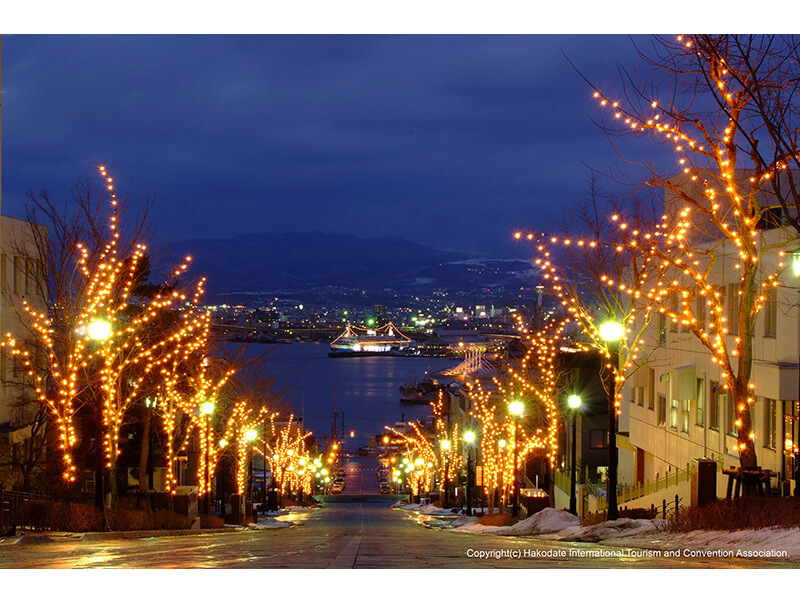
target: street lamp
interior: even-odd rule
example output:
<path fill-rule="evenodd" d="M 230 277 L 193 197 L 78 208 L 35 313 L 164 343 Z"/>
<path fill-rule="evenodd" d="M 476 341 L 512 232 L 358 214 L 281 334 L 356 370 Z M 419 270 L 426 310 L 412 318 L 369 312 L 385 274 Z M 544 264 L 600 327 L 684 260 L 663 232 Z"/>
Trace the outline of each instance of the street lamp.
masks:
<path fill-rule="evenodd" d="M 514 423 L 513 442 L 514 446 L 513 469 L 513 498 L 512 517 L 516 519 L 519 515 L 519 487 L 518 464 L 518 440 L 517 436 L 518 430 L 518 420 L 524 409 L 524 404 L 520 401 L 512 401 L 509 405 L 509 410 L 514 418 Z"/>
<path fill-rule="evenodd" d="M 616 437 L 617 426 L 616 407 L 617 388 L 615 371 L 614 393 L 610 402 L 608 432 L 608 445 L 609 449 L 608 458 L 609 465 L 608 470 L 608 502 L 607 520 L 615 520 L 619 518 L 617 502 L 617 493 L 618 455 Z M 608 321 L 600 325 L 599 329 L 600 337 L 610 345 L 614 343 L 616 370 L 619 370 L 619 348 L 618 343 L 624 332 L 624 328 L 622 324 L 612 321 Z"/>
<path fill-rule="evenodd" d="M 217 485 L 217 492 L 220 503 L 220 517 L 225 519 L 226 510 L 225 493 L 224 488 L 225 490 L 225 463 L 221 462 L 220 471 L 222 474 L 222 480 L 218 476 Z M 221 438 L 218 443 L 220 458 L 221 460 L 223 451 L 227 446 L 229 442 L 225 438 Z"/>
<path fill-rule="evenodd" d="M 87 329 L 88 335 L 91 340 L 102 341 L 110 337 L 112 327 L 111 323 L 98 317 L 89 323 Z"/>
<path fill-rule="evenodd" d="M 441 440 L 440 446 L 445 459 L 444 466 L 443 487 L 444 493 L 442 502 L 443 508 L 447 508 L 449 505 L 449 452 L 451 448 L 451 442 L 448 440 Z"/>
<path fill-rule="evenodd" d="M 210 483 L 210 430 L 211 416 L 214 410 L 214 403 L 209 400 L 201 404 L 201 411 L 205 418 L 205 441 L 204 445 L 205 451 L 205 470 L 204 493 L 204 514 L 208 515 L 210 511 L 210 492 L 211 488 Z"/>
<path fill-rule="evenodd" d="M 471 495 L 472 487 L 472 474 L 471 445 L 475 440 L 475 434 L 471 431 L 464 432 L 464 440 L 467 446 L 467 469 L 466 500 L 467 508 L 466 513 L 468 517 L 472 515 Z"/>
<path fill-rule="evenodd" d="M 249 475 L 248 492 L 245 498 L 249 498 L 251 507 L 248 516 L 252 513 L 253 485 L 253 467 L 252 442 L 256 439 L 257 435 L 255 429 L 250 429 L 245 433 L 245 437 L 248 442 Z"/>
<path fill-rule="evenodd" d="M 570 490 L 570 507 L 569 512 L 577 516 L 576 480 L 576 426 L 576 414 L 581 405 L 581 400 L 580 396 L 574 394 L 569 396 L 568 400 L 568 404 L 572 411 L 572 429 L 571 452 L 571 467 Z"/>

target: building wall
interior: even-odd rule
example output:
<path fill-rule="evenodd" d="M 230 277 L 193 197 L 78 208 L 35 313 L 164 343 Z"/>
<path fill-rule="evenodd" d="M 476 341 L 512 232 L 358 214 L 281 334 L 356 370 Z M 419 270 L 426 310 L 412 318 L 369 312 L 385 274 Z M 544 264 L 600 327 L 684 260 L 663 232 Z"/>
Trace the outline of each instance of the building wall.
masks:
<path fill-rule="evenodd" d="M 735 433 L 730 430 L 735 417 L 720 366 L 713 362 L 711 354 L 692 333 L 678 323 L 667 323 L 665 344 L 656 346 L 651 343 L 658 340 L 659 320 L 652 320 L 648 328 L 646 364 L 626 382 L 624 412 L 627 416 L 631 444 L 635 450 L 634 477 L 652 480 L 671 471 L 685 469 L 694 458 L 707 457 L 720 461 L 724 467 L 739 466 Z M 798 287 L 789 262 L 782 275 L 785 284 L 776 290 L 774 324 L 768 321 L 766 307 L 756 317 L 753 338 L 753 365 L 752 378 L 754 402 L 751 406 L 757 457 L 760 466 L 786 474 L 785 453 L 789 455 L 796 439 L 791 416 L 796 416 L 795 402 L 798 398 L 798 351 L 800 344 L 800 318 L 798 311 Z M 719 256 L 710 273 L 710 281 L 717 287 L 733 285 L 738 289 L 738 271 L 734 269 L 737 258 L 730 244 L 718 247 Z M 766 274 L 778 266 L 780 248 L 790 249 L 791 235 L 781 228 L 762 232 L 764 245 L 778 245 L 776 249 L 766 251 L 761 263 Z M 737 334 L 729 333 L 726 340 L 729 351 L 735 349 Z M 729 322 L 729 330 L 736 331 L 739 327 Z"/>

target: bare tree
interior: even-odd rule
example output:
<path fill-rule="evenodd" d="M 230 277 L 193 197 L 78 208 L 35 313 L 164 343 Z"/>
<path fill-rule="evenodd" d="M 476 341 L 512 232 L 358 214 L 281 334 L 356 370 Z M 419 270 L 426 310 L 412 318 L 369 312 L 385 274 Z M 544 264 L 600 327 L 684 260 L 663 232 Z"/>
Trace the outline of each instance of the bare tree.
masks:
<path fill-rule="evenodd" d="M 778 285 L 782 264 L 767 259 L 774 250 L 785 248 L 797 234 L 797 180 L 797 124 L 798 43 L 793 37 L 692 35 L 655 39 L 653 51 L 641 52 L 658 85 L 652 85 L 624 71 L 623 89 L 617 98 L 607 91 L 595 91 L 599 103 L 614 116 L 606 126 L 610 133 L 654 138 L 676 157 L 674 170 L 637 162 L 647 172 L 646 183 L 665 191 L 665 216 L 649 229 L 627 230 L 627 245 L 637 245 L 657 261 L 658 280 L 639 290 L 673 321 L 683 323 L 709 351 L 720 368 L 736 410 L 740 464 L 745 468 L 757 466 L 751 413 L 754 322 L 772 289 Z M 734 287 L 724 296 L 722 288 L 733 279 Z M 784 222 L 794 226 L 795 235 L 780 227 Z"/>

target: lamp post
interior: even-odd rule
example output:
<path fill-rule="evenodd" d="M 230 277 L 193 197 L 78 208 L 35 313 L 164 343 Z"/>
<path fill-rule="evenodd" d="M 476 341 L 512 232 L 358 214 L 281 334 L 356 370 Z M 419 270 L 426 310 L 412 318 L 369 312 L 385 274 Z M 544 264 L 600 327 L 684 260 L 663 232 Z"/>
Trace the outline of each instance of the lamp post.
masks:
<path fill-rule="evenodd" d="M 525 407 L 521 401 L 512 401 L 509 405 L 509 410 L 514 418 L 514 424 L 513 441 L 514 447 L 513 470 L 513 496 L 512 517 L 516 519 L 519 515 L 519 487 L 518 464 L 519 460 L 518 455 L 518 419 Z"/>
<path fill-rule="evenodd" d="M 204 445 L 205 453 L 204 497 L 204 514 L 208 515 L 210 510 L 210 492 L 211 488 L 210 483 L 210 427 L 211 419 L 214 409 L 214 402 L 208 401 L 201 404 L 201 411 L 205 418 L 205 441 Z"/>
<path fill-rule="evenodd" d="M 467 448 L 467 468 L 466 503 L 467 507 L 466 512 L 467 516 L 472 516 L 471 492 L 472 490 L 472 472 L 471 449 L 471 445 L 475 440 L 475 434 L 471 431 L 464 432 L 464 438 Z"/>
<path fill-rule="evenodd" d="M 574 515 L 577 515 L 576 480 L 576 426 L 576 418 L 577 412 L 581 405 L 581 398 L 577 395 L 570 395 L 568 399 L 568 404 L 572 411 L 572 429 L 571 452 L 570 504 L 569 512 Z"/>
<path fill-rule="evenodd" d="M 615 364 L 614 379 L 614 392 L 610 401 L 608 431 L 608 445 L 609 449 L 608 456 L 609 467 L 608 465 L 607 501 L 608 505 L 607 520 L 615 520 L 619 518 L 619 513 L 617 503 L 618 457 L 616 438 L 617 425 L 616 408 L 617 387 L 616 382 L 616 372 L 619 368 L 619 342 L 625 330 L 622 324 L 612 321 L 608 321 L 600 325 L 599 330 L 600 336 L 609 346 L 614 348 L 614 360 Z"/>
<path fill-rule="evenodd" d="M 99 448 L 96 454 L 95 475 L 95 507 L 105 510 L 105 492 L 106 478 L 102 452 Z M 107 340 L 111 335 L 111 323 L 101 318 L 95 318 L 86 325 L 85 335 L 92 341 L 101 342 Z M 102 404 L 97 404 L 97 418 L 98 424 L 102 424 L 103 420 L 102 413 Z M 114 491 L 115 486 L 114 479 L 110 479 L 112 492 Z"/>
<path fill-rule="evenodd" d="M 252 513 L 253 487 L 253 465 L 252 442 L 256 439 L 257 435 L 256 431 L 254 429 L 250 429 L 245 434 L 246 439 L 248 442 L 248 460 L 249 470 L 248 491 L 245 496 L 245 499 L 250 501 L 250 507 L 248 515 L 249 517 Z"/>
<path fill-rule="evenodd" d="M 224 490 L 225 486 L 225 470 L 224 472 L 225 462 L 221 463 L 222 480 L 218 478 L 217 483 L 218 486 L 217 491 L 220 502 L 220 517 L 225 519 L 226 507 Z M 228 441 L 224 438 L 219 440 L 220 456 L 222 456 L 223 449 L 228 445 Z"/>
<path fill-rule="evenodd" d="M 449 453 L 451 446 L 450 440 L 442 440 L 440 444 L 441 450 L 445 457 L 444 469 L 443 484 L 444 494 L 442 504 L 443 508 L 447 508 L 449 505 Z"/>

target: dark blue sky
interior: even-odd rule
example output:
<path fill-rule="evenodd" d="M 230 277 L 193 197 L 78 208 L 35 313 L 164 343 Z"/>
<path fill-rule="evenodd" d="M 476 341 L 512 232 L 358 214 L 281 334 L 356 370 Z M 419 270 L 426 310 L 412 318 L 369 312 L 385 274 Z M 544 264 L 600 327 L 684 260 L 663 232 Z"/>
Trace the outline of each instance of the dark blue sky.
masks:
<path fill-rule="evenodd" d="M 397 235 L 442 248 L 499 254 L 508 245 L 515 228 L 547 228 L 563 207 L 585 195 L 586 164 L 603 170 L 616 161 L 607 136 L 590 121 L 600 116 L 587 85 L 563 57 L 565 52 L 581 71 L 605 89 L 619 90 L 617 63 L 637 64 L 632 43 L 626 36 L 42 36 L 6 35 L 3 39 L 3 214 L 19 216 L 26 192 L 46 188 L 65 199 L 72 180 L 95 173 L 95 164 L 107 164 L 122 195 L 136 201 L 153 192 L 159 197 L 154 214 L 159 244 L 195 237 L 231 237 L 245 233 L 319 230 L 361 236 Z"/>

